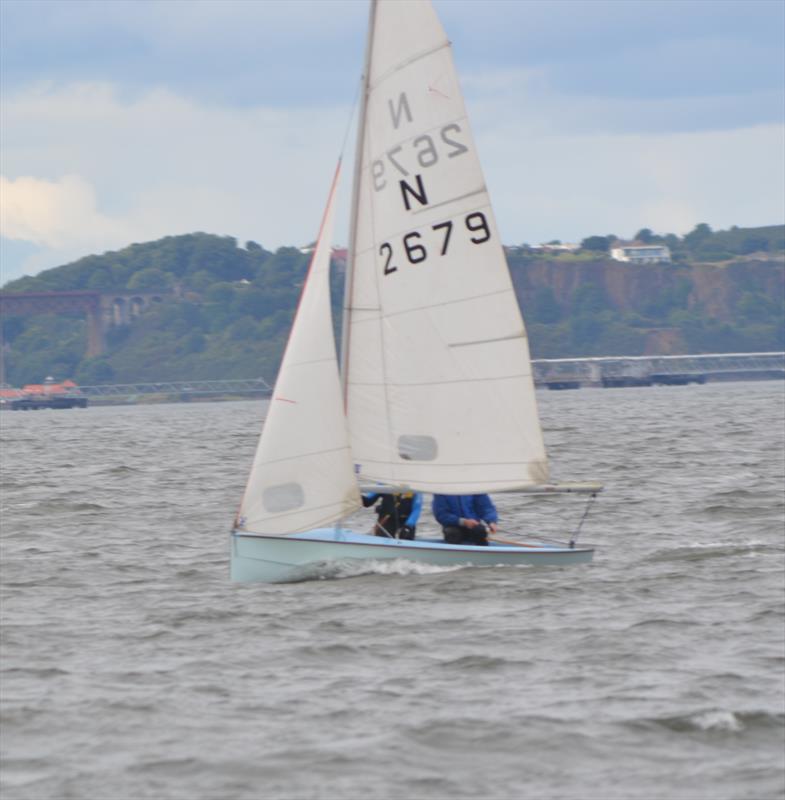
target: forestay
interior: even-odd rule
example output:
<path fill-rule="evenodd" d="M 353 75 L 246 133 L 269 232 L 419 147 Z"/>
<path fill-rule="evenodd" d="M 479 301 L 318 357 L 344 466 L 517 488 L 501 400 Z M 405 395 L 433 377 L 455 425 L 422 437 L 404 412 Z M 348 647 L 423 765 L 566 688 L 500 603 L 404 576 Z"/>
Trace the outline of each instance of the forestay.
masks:
<path fill-rule="evenodd" d="M 350 452 L 338 371 L 329 298 L 329 268 L 331 251 L 334 201 L 339 170 L 337 169 L 320 232 L 304 286 L 237 521 L 239 529 L 270 534 L 295 533 L 330 523 L 349 514 L 361 505 Z"/>
<path fill-rule="evenodd" d="M 428 0 L 380 0 L 372 5 L 363 113 L 360 120 L 344 335 L 344 381 L 352 449 L 362 479 L 433 492 L 454 493 L 509 490 L 548 482 L 547 462 L 538 418 L 526 336 L 456 76 L 446 36 Z"/>

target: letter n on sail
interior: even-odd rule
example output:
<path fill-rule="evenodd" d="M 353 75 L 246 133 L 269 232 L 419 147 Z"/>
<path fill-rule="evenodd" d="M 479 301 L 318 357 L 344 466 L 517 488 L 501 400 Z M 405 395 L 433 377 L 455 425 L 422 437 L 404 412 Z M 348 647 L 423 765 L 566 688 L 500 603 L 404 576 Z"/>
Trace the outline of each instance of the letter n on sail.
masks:
<path fill-rule="evenodd" d="M 387 100 L 394 128 L 398 130 L 402 117 L 405 115 L 409 123 L 413 121 L 413 120 L 407 97 L 405 92 L 402 92 L 399 97 L 397 108 L 396 108 L 392 99 Z"/>
<path fill-rule="evenodd" d="M 404 180 L 400 180 L 399 184 L 402 192 L 403 200 L 406 210 L 411 210 L 410 199 L 410 195 L 422 205 L 427 205 L 428 203 L 426 192 L 423 184 L 421 175 L 417 174 L 415 177 L 417 184 L 416 189 Z"/>

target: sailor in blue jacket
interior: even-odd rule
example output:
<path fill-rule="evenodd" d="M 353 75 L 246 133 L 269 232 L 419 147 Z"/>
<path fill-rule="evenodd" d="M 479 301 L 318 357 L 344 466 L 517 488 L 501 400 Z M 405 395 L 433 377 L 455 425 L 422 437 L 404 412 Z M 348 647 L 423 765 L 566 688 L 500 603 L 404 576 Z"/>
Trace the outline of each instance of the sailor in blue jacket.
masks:
<path fill-rule="evenodd" d="M 456 544 L 487 545 L 488 532 L 495 533 L 499 515 L 489 496 L 485 494 L 476 495 L 433 495 L 432 510 L 435 518 L 442 525 L 444 538 L 447 543 Z"/>

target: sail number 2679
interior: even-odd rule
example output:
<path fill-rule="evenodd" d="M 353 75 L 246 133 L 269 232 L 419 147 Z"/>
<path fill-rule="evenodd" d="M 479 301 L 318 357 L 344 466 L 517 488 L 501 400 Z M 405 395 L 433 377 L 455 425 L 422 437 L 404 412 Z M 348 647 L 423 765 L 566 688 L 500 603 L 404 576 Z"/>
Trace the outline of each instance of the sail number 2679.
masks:
<path fill-rule="evenodd" d="M 471 234 L 475 234 L 469 236 L 471 242 L 478 245 L 488 241 L 491 237 L 490 229 L 485 215 L 479 211 L 468 214 L 463 220 L 466 230 Z M 420 232 L 415 231 L 407 234 L 402 239 L 403 250 L 409 263 L 416 264 L 424 262 L 428 257 L 428 252 L 422 241 L 423 237 Z M 444 222 L 431 226 L 431 230 L 442 235 L 440 250 L 440 256 L 447 254 L 453 230 L 454 224 L 452 220 Z M 393 264 L 394 254 L 393 246 L 388 242 L 383 242 L 379 249 L 379 254 L 385 258 L 384 267 L 384 275 L 390 275 L 399 268 Z"/>

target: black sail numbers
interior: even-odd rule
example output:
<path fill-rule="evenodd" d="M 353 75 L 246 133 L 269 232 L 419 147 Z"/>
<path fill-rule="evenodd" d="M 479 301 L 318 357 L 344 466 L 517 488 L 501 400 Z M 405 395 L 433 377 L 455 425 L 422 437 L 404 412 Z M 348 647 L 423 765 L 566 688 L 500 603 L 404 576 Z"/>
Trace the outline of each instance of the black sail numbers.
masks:
<path fill-rule="evenodd" d="M 411 214 L 430 205 L 428 190 L 428 170 L 438 164 L 444 164 L 469 152 L 469 147 L 460 140 L 463 130 L 458 122 L 450 122 L 433 134 L 427 133 L 419 135 L 388 150 L 383 157 L 372 161 L 371 171 L 374 191 L 395 191 L 397 185 L 403 208 Z M 431 225 L 408 231 L 400 236 L 380 243 L 378 249 L 383 276 L 389 276 L 410 265 L 420 265 L 432 258 L 446 257 L 456 236 L 466 237 L 473 245 L 481 245 L 493 238 L 488 220 L 482 211 L 473 211 L 454 219 L 445 219 Z M 411 108 L 405 93 L 401 93 L 396 104 L 392 99 L 388 101 L 392 125 L 396 130 L 402 122 L 414 123 Z M 411 171 L 412 162 L 416 162 L 419 171 Z"/>

